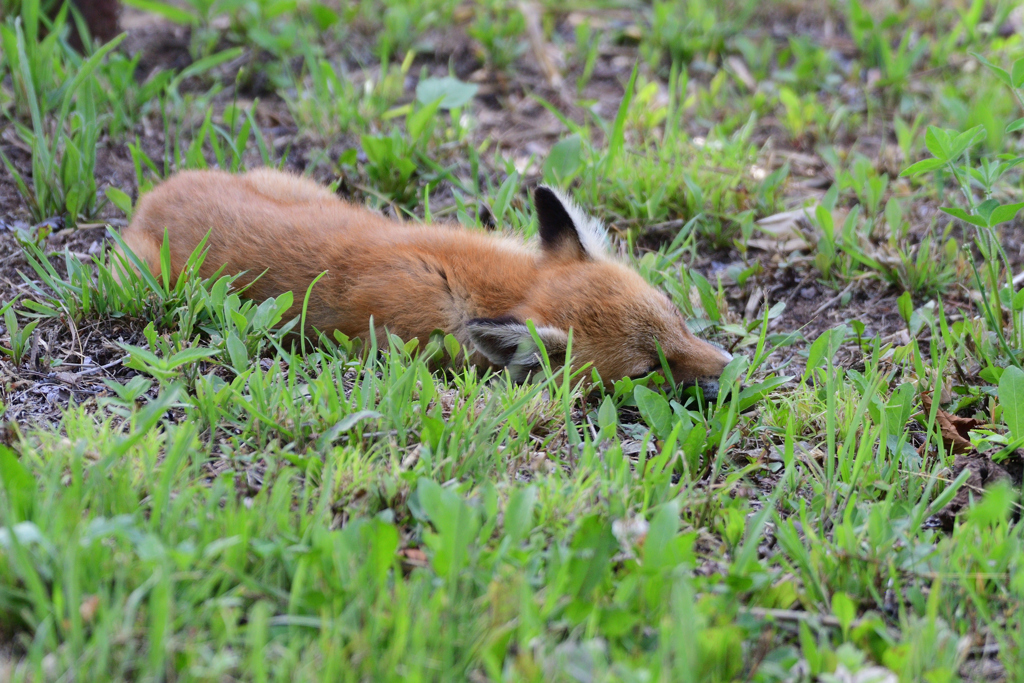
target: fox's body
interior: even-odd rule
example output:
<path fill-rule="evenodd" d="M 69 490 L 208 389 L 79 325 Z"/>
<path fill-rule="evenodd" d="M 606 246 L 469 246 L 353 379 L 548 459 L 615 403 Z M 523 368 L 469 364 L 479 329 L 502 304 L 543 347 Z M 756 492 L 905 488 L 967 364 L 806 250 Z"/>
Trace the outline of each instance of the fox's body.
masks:
<path fill-rule="evenodd" d="M 226 274 L 246 273 L 241 283 L 255 281 L 244 295 L 258 301 L 292 290 L 298 302 L 288 316 L 296 315 L 309 284 L 325 270 L 327 274 L 312 288 L 306 319 L 308 327 L 367 339 L 370 321 L 407 340 L 417 337 L 423 345 L 437 329 L 454 335 L 462 344 L 476 350 L 470 361 L 482 366 L 508 367 L 518 379 L 537 368 L 536 350 L 524 321 L 533 320 L 553 360 L 564 356 L 566 333 L 573 328 L 573 365 L 591 361 L 606 381 L 643 374 L 660 367 L 655 337 L 661 345 L 677 382 L 717 377 L 730 358 L 727 353 L 693 336 L 668 298 L 647 284 L 636 272 L 602 254 L 600 228 L 557 193 L 541 187 L 536 196 L 541 227 L 541 249 L 532 249 L 516 240 L 472 230 L 392 221 L 343 201 L 315 182 L 272 170 L 259 170 L 239 176 L 217 171 L 181 172 L 142 197 L 124 237 L 130 248 L 157 274 L 164 231 L 168 231 L 172 276 L 178 275 L 196 246 L 209 233 L 206 257 L 199 274 L 207 277 L 223 266 Z"/>

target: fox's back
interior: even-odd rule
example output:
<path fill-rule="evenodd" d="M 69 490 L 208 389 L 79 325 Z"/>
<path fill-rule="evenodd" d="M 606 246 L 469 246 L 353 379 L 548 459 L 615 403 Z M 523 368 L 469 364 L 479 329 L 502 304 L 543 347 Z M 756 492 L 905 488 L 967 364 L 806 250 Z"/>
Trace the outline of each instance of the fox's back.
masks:
<path fill-rule="evenodd" d="M 124 233 L 129 246 L 145 259 L 155 273 L 159 267 L 159 252 L 165 229 L 168 233 L 172 270 L 179 273 L 195 246 L 209 233 L 207 243 L 209 254 L 200 272 L 207 277 L 224 264 L 228 273 L 244 271 L 255 274 L 265 271 L 325 270 L 325 261 L 340 250 L 370 247 L 372 242 L 385 240 L 401 226 L 363 209 L 351 206 L 314 182 L 274 171 L 259 171 L 241 175 L 212 171 L 178 173 L 141 198 L 131 225 Z"/>
<path fill-rule="evenodd" d="M 273 170 L 258 170 L 240 176 L 218 171 L 183 172 L 171 177 L 142 198 L 124 238 L 131 249 L 144 260 L 154 274 L 160 271 L 160 250 L 166 230 L 169 238 L 172 276 L 180 273 L 195 247 L 207 236 L 207 254 L 199 273 L 207 278 L 223 266 L 225 275 L 244 272 L 238 283 L 251 285 L 246 295 L 259 301 L 290 291 L 295 295 L 294 315 L 310 283 L 326 272 L 311 294 L 309 322 L 316 327 L 340 329 L 348 334 L 361 330 L 370 316 L 387 318 L 396 332 L 418 337 L 423 326 L 442 326 L 457 321 L 450 308 L 453 303 L 476 315 L 489 315 L 516 302 L 535 279 L 533 254 L 513 241 L 468 230 L 390 220 L 367 209 L 347 203 L 315 182 Z"/>

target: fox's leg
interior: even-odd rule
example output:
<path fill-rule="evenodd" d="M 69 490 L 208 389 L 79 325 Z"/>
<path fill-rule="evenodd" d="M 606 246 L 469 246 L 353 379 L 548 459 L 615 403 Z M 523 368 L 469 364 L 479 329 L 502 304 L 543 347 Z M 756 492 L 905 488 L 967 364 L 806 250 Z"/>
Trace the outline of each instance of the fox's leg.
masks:
<path fill-rule="evenodd" d="M 255 192 L 277 202 L 286 204 L 320 202 L 340 202 L 341 200 L 326 188 L 310 179 L 269 168 L 260 168 L 248 172 L 242 176 L 245 183 Z"/>

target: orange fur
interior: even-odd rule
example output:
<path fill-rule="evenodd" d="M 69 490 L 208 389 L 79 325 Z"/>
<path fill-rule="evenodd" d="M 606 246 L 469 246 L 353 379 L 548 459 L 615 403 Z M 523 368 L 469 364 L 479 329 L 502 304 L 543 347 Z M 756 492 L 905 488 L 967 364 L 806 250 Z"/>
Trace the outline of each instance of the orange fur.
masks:
<path fill-rule="evenodd" d="M 590 361 L 606 381 L 644 373 L 659 366 L 655 338 L 661 345 L 677 382 L 717 377 L 731 356 L 690 333 L 672 302 L 627 266 L 596 253 L 569 218 L 556 201 L 567 201 L 548 189 L 537 190 L 543 248 L 532 249 L 518 241 L 478 231 L 396 222 L 345 202 L 312 181 L 265 168 L 239 176 L 219 171 L 190 171 L 177 174 L 141 198 L 130 226 L 124 232 L 125 242 L 158 275 L 164 230 L 169 234 L 171 273 L 175 278 L 198 243 L 209 232 L 208 253 L 200 272 L 205 278 L 224 265 L 226 274 L 246 273 L 239 282 L 246 283 L 265 271 L 244 294 L 258 301 L 292 290 L 297 302 L 287 316 L 297 315 L 303 295 L 314 278 L 328 272 L 312 289 L 306 325 L 329 333 L 336 329 L 351 337 L 368 338 L 369 320 L 404 339 L 418 338 L 423 345 L 438 328 L 477 351 L 469 359 L 480 366 L 515 366 L 530 371 L 531 342 L 521 322 L 532 319 L 553 358 L 564 357 L 565 332 L 572 328 L 574 366 Z"/>

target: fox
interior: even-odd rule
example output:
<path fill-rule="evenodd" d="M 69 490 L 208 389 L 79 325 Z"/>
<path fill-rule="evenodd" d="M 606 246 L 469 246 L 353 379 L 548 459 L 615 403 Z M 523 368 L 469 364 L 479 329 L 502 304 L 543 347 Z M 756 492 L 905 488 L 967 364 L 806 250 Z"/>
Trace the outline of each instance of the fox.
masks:
<path fill-rule="evenodd" d="M 571 330 L 571 367 L 592 366 L 607 386 L 624 377 L 636 378 L 663 371 L 662 354 L 675 384 L 701 384 L 707 394 L 717 393 L 717 380 L 732 357 L 727 351 L 694 335 L 670 298 L 609 252 L 605 227 L 559 190 L 541 184 L 532 192 L 540 244 L 492 232 L 459 226 L 398 221 L 346 201 L 313 180 L 274 169 L 256 169 L 240 174 L 217 170 L 192 170 L 175 173 L 141 197 L 122 238 L 154 276 L 161 277 L 161 247 L 167 234 L 171 278 L 176 278 L 197 246 L 206 237 L 206 255 L 198 275 L 237 275 L 241 295 L 259 302 L 291 290 L 297 302 L 285 316 L 297 316 L 310 283 L 323 274 L 309 293 L 305 328 L 369 341 L 371 324 L 405 340 L 418 339 L 422 348 L 437 330 L 453 335 L 466 350 L 469 363 L 485 370 L 506 370 L 517 383 L 542 370 L 540 350 L 526 323 L 531 320 L 553 366 L 563 368 Z"/>

